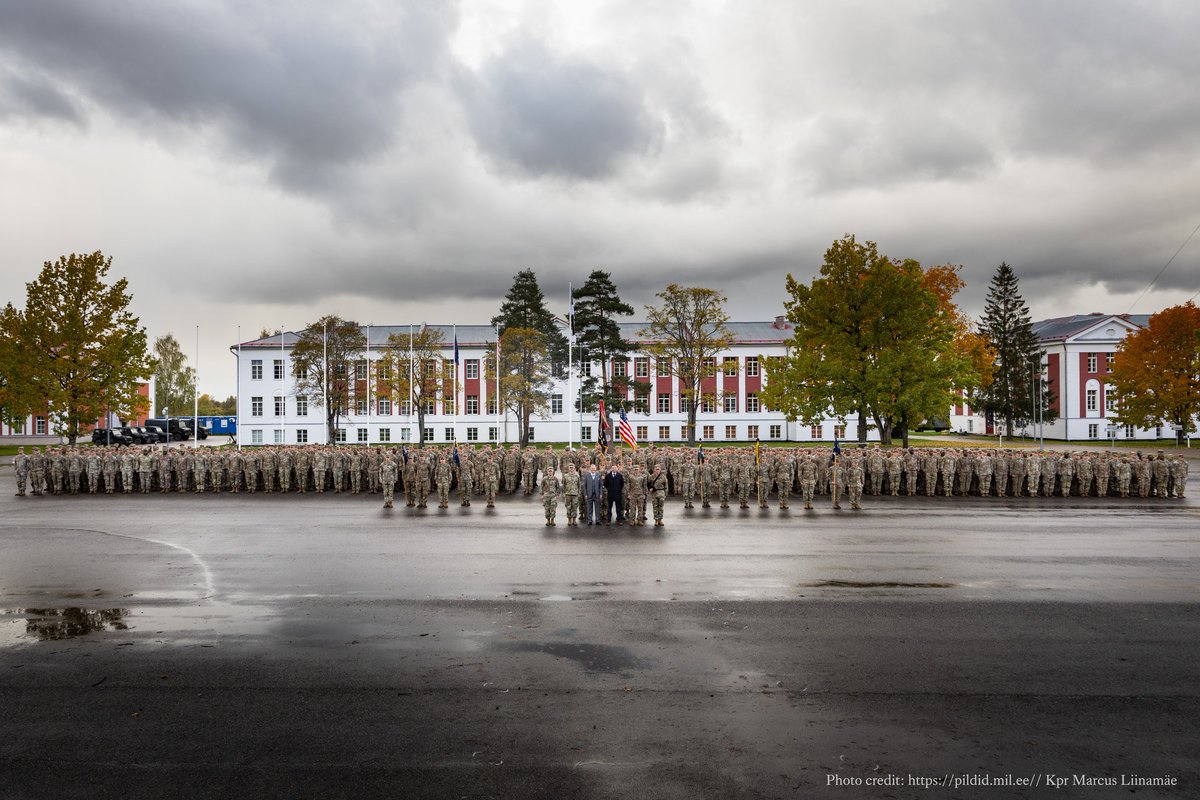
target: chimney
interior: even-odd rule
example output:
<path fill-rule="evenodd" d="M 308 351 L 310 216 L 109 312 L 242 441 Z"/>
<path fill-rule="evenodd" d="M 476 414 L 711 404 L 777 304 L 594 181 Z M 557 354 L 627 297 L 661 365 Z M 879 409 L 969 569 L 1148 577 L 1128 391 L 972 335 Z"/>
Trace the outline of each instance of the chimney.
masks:
<path fill-rule="evenodd" d="M 786 321 L 786 315 L 777 315 L 773 324 L 773 328 L 781 330 L 788 330 L 792 329 L 792 325 Z"/>

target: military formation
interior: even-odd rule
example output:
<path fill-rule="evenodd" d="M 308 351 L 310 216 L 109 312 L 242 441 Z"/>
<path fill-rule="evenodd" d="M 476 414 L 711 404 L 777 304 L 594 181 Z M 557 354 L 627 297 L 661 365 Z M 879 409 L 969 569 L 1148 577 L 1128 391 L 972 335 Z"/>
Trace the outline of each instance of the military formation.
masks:
<path fill-rule="evenodd" d="M 834 457 L 828 448 L 700 448 L 647 446 L 636 450 L 567 449 L 469 446 L 455 447 L 310 446 L 257 447 L 241 449 L 80 447 L 20 448 L 14 460 L 18 495 L 173 492 L 319 493 L 382 494 L 385 507 L 393 507 L 395 493 L 402 493 L 406 507 L 426 508 L 432 495 L 443 510 L 455 499 L 464 507 L 479 499 L 492 509 L 499 494 L 540 494 L 548 525 L 555 525 L 560 500 L 570 526 L 585 522 L 646 524 L 648 506 L 657 526 L 662 524 L 666 496 L 679 496 L 684 507 L 767 507 L 771 498 L 786 510 L 795 494 L 809 510 L 817 497 L 828 497 L 836 509 L 844 497 L 858 509 L 864 495 L 1033 497 L 1038 496 L 1079 496 L 1183 498 L 1188 474 L 1187 460 L 1162 453 L 1037 451 L 955 448 L 849 449 Z M 586 481 L 594 465 L 601 476 L 619 473 L 621 481 Z M 586 500 L 585 485 L 599 493 L 598 514 Z M 606 496 L 617 485 L 619 497 Z"/>

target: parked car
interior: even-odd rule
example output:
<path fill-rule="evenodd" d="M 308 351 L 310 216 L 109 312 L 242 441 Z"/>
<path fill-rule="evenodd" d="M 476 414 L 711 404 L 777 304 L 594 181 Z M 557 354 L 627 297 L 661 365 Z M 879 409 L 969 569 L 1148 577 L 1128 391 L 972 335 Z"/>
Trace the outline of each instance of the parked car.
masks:
<path fill-rule="evenodd" d="M 117 446 L 128 446 L 134 443 L 133 438 L 119 429 L 94 429 L 92 432 L 92 440 L 93 444 L 104 446 L 110 445 Z"/>
<path fill-rule="evenodd" d="M 132 439 L 134 444 L 144 444 L 151 440 L 143 428 L 136 426 L 123 426 L 120 430 Z"/>
<path fill-rule="evenodd" d="M 169 434 L 164 429 L 157 426 L 148 425 L 144 428 L 154 437 L 153 441 L 160 443 L 166 443 L 170 442 L 171 438 Z"/>
<path fill-rule="evenodd" d="M 179 441 L 187 440 L 192 438 L 190 424 L 185 427 L 181 418 L 172 418 L 168 419 L 160 418 L 147 419 L 146 424 L 169 432 L 172 440 Z"/>

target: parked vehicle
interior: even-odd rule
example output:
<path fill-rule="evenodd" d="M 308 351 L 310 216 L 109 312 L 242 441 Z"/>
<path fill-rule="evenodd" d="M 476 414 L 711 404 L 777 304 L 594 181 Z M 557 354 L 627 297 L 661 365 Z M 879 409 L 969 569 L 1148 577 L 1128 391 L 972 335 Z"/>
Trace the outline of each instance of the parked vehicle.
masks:
<path fill-rule="evenodd" d="M 164 429 L 157 426 L 148 425 L 145 429 L 154 437 L 152 441 L 159 443 L 167 443 L 172 439 Z"/>
<path fill-rule="evenodd" d="M 123 426 L 120 430 L 131 438 L 134 444 L 143 444 L 148 443 L 151 439 L 144 429 L 138 426 Z"/>
<path fill-rule="evenodd" d="M 181 441 L 191 439 L 192 435 L 190 425 L 190 419 L 174 418 L 167 419 L 161 418 L 147 419 L 146 424 L 169 432 L 172 440 L 177 441 Z M 182 423 L 188 422 L 186 426 Z"/>
<path fill-rule="evenodd" d="M 104 446 L 128 446 L 134 443 L 133 438 L 119 429 L 98 429 L 92 430 L 92 440 L 93 444 Z"/>

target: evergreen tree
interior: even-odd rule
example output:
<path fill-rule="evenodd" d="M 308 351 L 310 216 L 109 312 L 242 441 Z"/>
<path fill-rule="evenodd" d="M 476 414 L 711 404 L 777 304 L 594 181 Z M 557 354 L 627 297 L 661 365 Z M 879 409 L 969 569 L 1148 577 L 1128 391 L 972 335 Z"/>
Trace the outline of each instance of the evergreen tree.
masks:
<path fill-rule="evenodd" d="M 501 337 L 508 327 L 536 330 L 545 336 L 549 354 L 556 367 L 555 374 L 559 374 L 566 362 L 568 343 L 553 315 L 548 308 L 534 272 L 528 269 L 518 272 L 514 277 L 514 282 L 501 306 L 499 314 L 492 319 L 492 325 L 498 327 Z"/>
<path fill-rule="evenodd" d="M 1030 312 L 1018 289 L 1018 279 L 1008 263 L 1001 263 L 991 281 L 983 315 L 979 322 L 980 333 L 986 336 L 995 358 L 991 384 L 982 390 L 979 397 L 980 406 L 995 418 L 1004 418 L 1006 435 L 1012 436 L 1015 426 L 1024 424 L 1035 416 L 1033 403 L 1037 393 L 1036 375 L 1040 375 L 1041 350 L 1038 339 L 1032 328 Z M 1044 402 L 1043 415 L 1049 419 L 1050 394 L 1043 385 L 1041 393 Z"/>
<path fill-rule="evenodd" d="M 602 399 L 609 408 L 617 408 L 627 396 L 628 384 L 622 379 L 612 379 L 608 370 L 613 359 L 626 359 L 635 347 L 622 337 L 617 316 L 633 316 L 634 308 L 620 299 L 609 272 L 594 270 L 581 287 L 573 291 L 574 307 L 574 326 L 578 344 L 586 353 L 587 360 L 600 362 L 600 375 L 588 375 L 581 360 L 578 369 L 582 379 L 582 411 L 593 411 Z"/>

